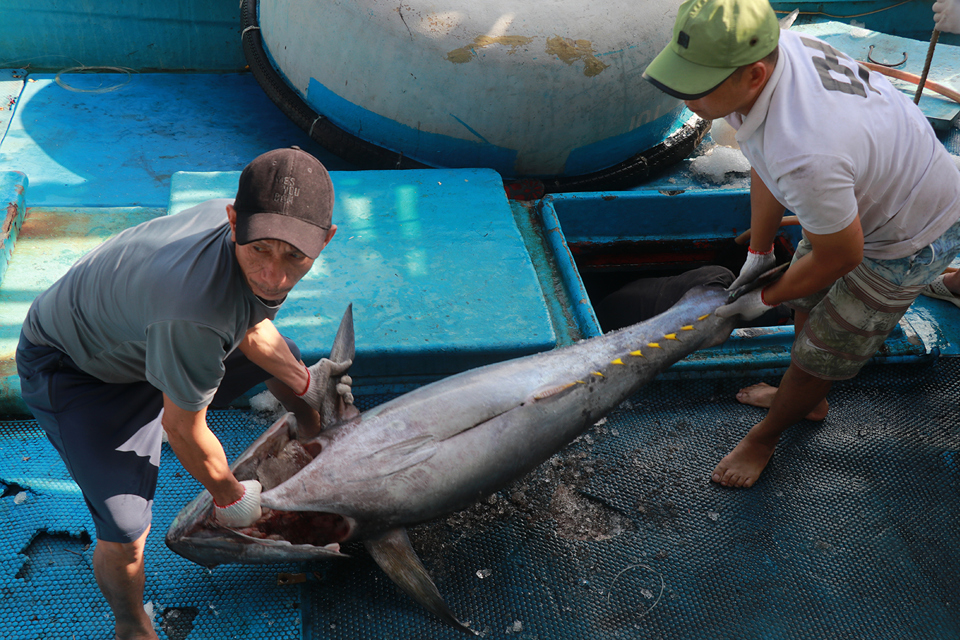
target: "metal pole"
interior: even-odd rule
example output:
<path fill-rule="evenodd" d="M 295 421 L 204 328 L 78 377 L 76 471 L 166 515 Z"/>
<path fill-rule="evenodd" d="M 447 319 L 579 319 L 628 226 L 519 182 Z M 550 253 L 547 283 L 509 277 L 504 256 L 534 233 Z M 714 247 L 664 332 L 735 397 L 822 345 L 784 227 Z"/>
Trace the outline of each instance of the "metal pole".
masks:
<path fill-rule="evenodd" d="M 920 77 L 914 99 L 914 104 L 919 104 L 920 99 L 922 94 L 924 85 L 926 81 L 934 52 L 934 50 L 940 34 L 939 30 L 935 29 L 932 34 L 924 66 L 923 71 Z"/>

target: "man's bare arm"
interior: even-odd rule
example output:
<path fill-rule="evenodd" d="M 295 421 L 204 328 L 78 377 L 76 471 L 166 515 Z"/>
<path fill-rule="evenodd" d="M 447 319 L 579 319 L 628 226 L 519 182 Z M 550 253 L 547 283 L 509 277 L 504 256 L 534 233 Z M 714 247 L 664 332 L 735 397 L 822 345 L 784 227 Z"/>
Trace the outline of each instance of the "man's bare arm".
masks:
<path fill-rule="evenodd" d="M 270 320 L 265 319 L 247 331 L 246 335 L 238 348 L 249 360 L 269 373 L 275 378 L 297 393 L 301 393 L 306 389 L 308 382 L 308 376 L 305 365 L 294 357 L 282 336 Z"/>
<path fill-rule="evenodd" d="M 317 410 L 302 397 L 306 390 L 311 378 L 304 363 L 295 358 L 283 338 L 270 320 L 263 320 L 248 331 L 244 339 L 238 347 L 249 360 L 271 374 L 274 378 L 266 383 L 269 390 L 287 410 L 293 412 L 296 416 L 300 437 L 304 439 L 315 437 L 322 428 L 321 417 Z"/>
<path fill-rule="evenodd" d="M 161 424 L 167 433 L 171 447 L 186 470 L 209 491 L 218 505 L 228 505 L 241 498 L 245 490 L 230 470 L 223 447 L 206 423 L 206 408 L 196 411 L 190 411 L 180 408 L 164 393 L 164 410 Z"/>
<path fill-rule="evenodd" d="M 812 250 L 791 266 L 781 279 L 765 288 L 763 295 L 765 303 L 772 305 L 810 295 L 825 288 L 860 264 L 863 258 L 863 234 L 859 218 L 857 216 L 846 228 L 836 233 L 821 235 L 806 232 L 807 238 L 811 244 Z"/>

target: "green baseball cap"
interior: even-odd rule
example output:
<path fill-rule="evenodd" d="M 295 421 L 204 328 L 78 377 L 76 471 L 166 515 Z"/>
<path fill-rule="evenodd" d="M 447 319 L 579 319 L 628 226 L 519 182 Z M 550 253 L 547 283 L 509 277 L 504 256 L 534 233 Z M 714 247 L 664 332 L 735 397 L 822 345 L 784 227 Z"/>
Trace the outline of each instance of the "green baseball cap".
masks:
<path fill-rule="evenodd" d="M 761 60 L 777 47 L 780 30 L 779 23 L 768 0 L 686 0 L 679 8 L 671 42 L 646 68 L 643 77 L 668 94 L 684 100 L 694 100 L 706 95 L 715 89 L 738 68 Z"/>

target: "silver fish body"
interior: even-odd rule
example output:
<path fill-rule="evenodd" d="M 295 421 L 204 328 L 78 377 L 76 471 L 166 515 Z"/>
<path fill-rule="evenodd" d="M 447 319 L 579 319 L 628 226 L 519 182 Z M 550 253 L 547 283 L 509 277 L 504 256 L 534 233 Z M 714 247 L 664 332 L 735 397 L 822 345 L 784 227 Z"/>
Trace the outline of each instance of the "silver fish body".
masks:
<path fill-rule="evenodd" d="M 206 492 L 183 509 L 169 529 L 166 542 L 176 552 L 206 566 L 228 562 L 263 563 L 340 556 L 338 543 L 359 539 L 397 584 L 447 623 L 469 632 L 450 612 L 407 541 L 403 528 L 435 519 L 464 508 L 510 484 L 552 456 L 665 369 L 694 351 L 723 343 L 735 325 L 734 319 L 717 317 L 712 311 L 728 301 L 730 295 L 721 288 L 700 287 L 691 291 L 671 309 L 647 321 L 564 348 L 481 367 L 421 387 L 351 419 L 340 421 L 302 445 L 312 458 L 288 478 L 264 490 L 260 498 L 270 514 L 297 513 L 306 518 L 328 518 L 312 528 L 311 544 L 285 540 L 282 524 L 270 540 L 212 526 L 210 499 Z M 256 477 L 259 468 L 295 440 L 295 428 L 290 417 L 280 420 L 239 457 L 232 468 L 239 479 Z M 353 354 L 352 314 L 349 308 L 332 352 Z"/>
<path fill-rule="evenodd" d="M 723 290 L 699 289 L 662 315 L 631 327 L 556 350 L 473 369 L 420 388 L 370 410 L 354 420 L 325 431 L 316 440 L 323 452 L 299 473 L 262 495 L 262 505 L 278 510 L 332 512 L 350 521 L 350 539 L 431 520 L 468 506 L 512 482 L 552 456 L 666 368 L 693 351 L 724 341 L 734 324 L 710 313 L 726 299 Z"/>

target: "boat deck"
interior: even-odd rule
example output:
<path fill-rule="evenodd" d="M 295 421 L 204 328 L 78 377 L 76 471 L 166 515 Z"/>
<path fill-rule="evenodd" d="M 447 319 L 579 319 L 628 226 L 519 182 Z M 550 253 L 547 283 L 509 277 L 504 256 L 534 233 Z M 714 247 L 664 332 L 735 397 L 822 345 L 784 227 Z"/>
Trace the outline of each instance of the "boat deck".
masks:
<path fill-rule="evenodd" d="M 956 543 L 956 524 L 960 518 L 960 438 L 956 426 L 960 360 L 946 357 L 933 364 L 869 367 L 853 382 L 839 384 L 831 394 L 832 412 L 822 424 L 805 422 L 789 431 L 760 482 L 750 490 L 726 490 L 707 481 L 714 464 L 763 413 L 732 398 L 744 379 L 656 382 L 532 474 L 473 508 L 411 531 L 411 540 L 450 607 L 487 638 L 810 638 L 945 639 L 960 637 L 960 550 Z M 162 533 L 180 507 L 200 490 L 164 444 L 153 530 L 147 545 L 147 607 L 169 640 L 248 638 L 303 639 L 461 638 L 463 633 L 446 627 L 405 596 L 358 546 L 344 548 L 353 558 L 310 565 L 224 566 L 207 571 L 175 555 L 164 546 Z M 112 624 L 94 583 L 89 535 L 93 524 L 51 445 L 30 420 L 0 424 L 0 475 L 6 488 L 0 503 L 5 535 L 0 540 L 0 567 L 7 604 L 2 617 L 5 638 L 108 638 Z M 211 423 L 233 458 L 265 427 L 261 417 L 247 411 L 216 412 Z M 378 403 L 383 397 L 365 397 L 361 404 Z"/>
<path fill-rule="evenodd" d="M 957 414 L 960 308 L 922 297 L 912 308 L 899 346 L 831 394 L 832 413 L 822 425 L 807 423 L 789 433 L 762 480 L 750 491 L 727 491 L 707 482 L 712 466 L 762 414 L 733 400 L 735 390 L 758 379 L 774 383 L 790 335 L 775 331 L 766 373 L 737 364 L 758 356 L 741 335 L 727 353 L 652 386 L 520 483 L 469 510 L 412 531 L 413 542 L 451 608 L 488 638 L 955 638 L 960 636 L 960 559 L 955 532 L 960 515 Z M 0 582 L 8 604 L 0 618 L 3 638 L 109 638 L 110 620 L 92 575 L 91 521 L 62 464 L 34 422 L 21 415 L 11 357 L 29 301 L 84 252 L 125 227 L 213 195 L 228 198 L 235 175 L 257 153 L 293 143 L 314 153 L 336 174 L 343 223 L 322 278 L 286 309 L 280 325 L 307 344 L 307 357 L 324 355 L 346 302 L 354 301 L 358 327 L 358 401 L 366 408 L 409 386 L 477 364 L 549 348 L 597 331 L 588 307 L 578 315 L 577 281 L 562 277 L 563 244 L 553 249 L 540 213 L 552 210 L 568 241 L 592 237 L 565 221 L 594 206 L 594 220 L 622 220 L 634 206 L 673 202 L 682 215 L 718 218 L 714 210 L 698 211 L 710 197 L 724 207 L 743 202 L 743 174 L 731 174 L 722 186 L 703 177 L 691 159 L 634 192 L 551 197 L 542 207 L 508 202 L 495 177 L 485 171 L 361 174 L 316 146 L 278 111 L 247 74 L 30 75 L 0 70 L 0 191 L 25 218 L 7 221 L 0 299 L 0 450 Z M 239 638 L 459 638 L 404 596 L 357 547 L 353 559 L 320 565 L 230 566 L 206 571 L 165 549 L 161 535 L 179 508 L 199 490 L 165 446 L 147 566 L 147 605 L 163 635 L 172 640 Z M 232 459 L 265 427 L 263 416 L 240 409 L 215 413 L 212 422 Z M 949 151 L 960 155 L 960 132 L 950 126 L 938 133 Z M 932 79 L 957 87 L 953 72 Z M 371 269 L 362 278 L 346 265 Z M 472 233 L 468 251 L 458 243 Z"/>

